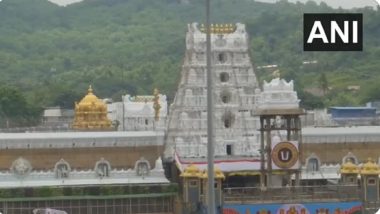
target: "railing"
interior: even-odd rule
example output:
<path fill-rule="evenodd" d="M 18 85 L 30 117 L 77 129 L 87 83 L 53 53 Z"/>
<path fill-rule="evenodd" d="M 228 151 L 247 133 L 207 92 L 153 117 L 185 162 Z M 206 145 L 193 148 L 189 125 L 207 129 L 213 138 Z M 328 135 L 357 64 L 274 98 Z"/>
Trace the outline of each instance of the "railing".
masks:
<path fill-rule="evenodd" d="M 366 201 L 368 202 L 364 202 L 363 205 L 364 206 L 366 211 L 367 211 L 366 213 L 372 214 L 379 210 L 380 205 L 380 201 Z"/>
<path fill-rule="evenodd" d="M 64 196 L 48 197 L 30 198 L 26 197 L 22 198 L 2 199 L 0 197 L 0 212 L 7 214 L 30 214 L 35 208 L 48 208 L 60 210 L 70 214 L 122 214 L 174 214 L 174 209 L 173 205 L 174 203 L 175 193 L 157 193 L 155 194 L 120 195 L 96 196 Z"/>
<path fill-rule="evenodd" d="M 335 186 L 303 186 L 281 187 L 274 187 L 263 189 L 256 187 L 234 188 L 224 188 L 224 202 L 227 203 L 271 203 L 269 202 L 285 203 L 301 201 L 303 202 L 308 201 L 312 202 L 319 201 L 317 202 L 330 201 L 356 201 L 361 200 L 361 190 L 357 186 L 353 185 L 348 186 L 337 185 Z"/>
<path fill-rule="evenodd" d="M 34 132 L 67 132 L 72 131 L 72 129 L 68 127 L 64 126 L 34 126 L 32 127 L 18 127 L 6 128 L 2 128 L 0 129 L 0 133 L 17 133 Z"/>

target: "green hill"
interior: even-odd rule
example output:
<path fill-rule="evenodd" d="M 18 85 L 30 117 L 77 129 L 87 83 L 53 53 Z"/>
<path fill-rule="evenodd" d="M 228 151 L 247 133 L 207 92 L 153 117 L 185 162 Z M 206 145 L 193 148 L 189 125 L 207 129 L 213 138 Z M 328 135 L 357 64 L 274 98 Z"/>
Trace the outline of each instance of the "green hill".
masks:
<path fill-rule="evenodd" d="M 57 105 L 70 106 L 84 94 L 89 84 L 93 85 L 96 93 L 101 97 L 112 97 L 117 101 L 126 92 L 133 94 L 150 94 L 155 86 L 172 99 L 175 93 L 184 55 L 186 24 L 192 22 L 204 22 L 204 0 L 191 0 L 189 4 L 183 4 L 175 0 L 97 0 L 85 1 L 62 8 L 43 0 L 3 0 L 0 5 L 0 84 L 16 87 L 34 107 Z M 380 98 L 379 74 L 380 62 L 380 10 L 367 9 L 351 10 L 364 13 L 364 52 L 303 52 L 302 16 L 304 12 L 346 12 L 342 10 L 335 10 L 324 4 L 318 5 L 312 2 L 294 4 L 283 1 L 273 4 L 262 3 L 251 0 L 212 0 L 212 20 L 216 23 L 231 23 L 240 22 L 246 24 L 251 40 L 252 63 L 256 66 L 271 64 L 278 65 L 282 77 L 296 80 L 296 85 L 306 107 L 329 105 L 359 105 L 371 99 Z M 260 80 L 271 78 L 271 74 L 265 69 L 256 70 Z M 351 85 L 360 86 L 360 90 L 351 91 L 346 88 Z M 307 92 L 324 91 L 324 95 L 314 96 Z M 316 61 L 316 64 L 303 65 L 302 61 Z"/>

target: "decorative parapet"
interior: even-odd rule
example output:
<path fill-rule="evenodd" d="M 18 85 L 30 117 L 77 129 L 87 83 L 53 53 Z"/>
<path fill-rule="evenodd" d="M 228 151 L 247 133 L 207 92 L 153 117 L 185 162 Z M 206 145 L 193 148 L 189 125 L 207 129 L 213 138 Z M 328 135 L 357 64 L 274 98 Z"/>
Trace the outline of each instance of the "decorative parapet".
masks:
<path fill-rule="evenodd" d="M 135 164 L 134 170 L 136 171 L 136 175 L 139 176 L 146 177 L 144 176 L 149 176 L 151 167 L 150 166 L 150 162 L 143 157 L 141 157 Z"/>
<path fill-rule="evenodd" d="M 24 174 L 21 178 L 19 172 L 14 170 L 2 171 L 0 173 L 0 188 L 27 187 L 54 186 L 65 186 L 88 185 L 115 184 L 137 184 L 160 183 L 169 183 L 164 174 L 162 167 L 161 159 L 159 158 L 156 162 L 156 166 L 152 169 L 148 168 L 149 173 L 143 174 L 137 172 L 139 168 L 131 169 L 109 169 L 108 176 L 99 176 L 99 172 L 98 168 L 99 164 L 106 163 L 107 165 L 107 160 L 102 160 L 98 161 L 95 168 L 86 170 L 67 169 L 67 171 L 71 176 L 57 176 L 57 169 L 44 171 L 30 169 L 28 174 Z M 57 165 L 68 162 L 60 160 Z M 139 159 L 136 163 L 142 163 Z M 23 159 L 25 164 L 28 160 Z"/>
<path fill-rule="evenodd" d="M 133 102 L 153 102 L 154 98 L 154 96 L 146 95 L 147 96 L 142 95 L 138 96 L 134 96 L 126 95 L 129 97 L 128 101 Z"/>
<path fill-rule="evenodd" d="M 70 170 L 71 172 L 71 167 L 69 163 L 63 159 L 62 159 L 56 163 L 54 169 L 56 178 L 68 178 L 69 176 Z"/>
<path fill-rule="evenodd" d="M 363 175 L 379 175 L 380 173 L 380 166 L 376 163 L 370 158 L 368 158 L 367 162 L 363 164 L 362 165 L 360 169 L 360 174 Z"/>
<path fill-rule="evenodd" d="M 259 109 L 299 109 L 299 104 L 300 100 L 298 99 L 297 92 L 294 91 L 294 87 L 293 80 L 286 83 L 286 80 L 278 78 L 276 78 L 268 82 L 264 81 L 263 88 L 262 92 L 256 90 L 257 96 L 257 104 Z"/>
<path fill-rule="evenodd" d="M 211 25 L 211 43 L 213 51 L 236 51 L 243 52 L 248 51 L 248 35 L 246 31 L 245 25 L 240 23 L 234 24 L 219 24 Z M 194 56 L 196 60 L 189 60 L 192 62 L 197 62 L 198 66 L 200 64 L 205 65 L 205 56 L 202 52 L 205 51 L 206 45 L 205 37 L 206 27 L 203 25 L 196 23 L 188 24 L 188 31 L 186 35 L 186 49 L 191 49 L 197 51 L 202 51 L 197 53 Z M 249 56 L 243 63 L 250 64 Z M 236 53 L 235 56 L 239 55 L 239 53 Z"/>
<path fill-rule="evenodd" d="M 16 176 L 20 178 L 23 178 L 29 175 L 32 170 L 32 166 L 29 161 L 23 158 L 24 157 L 20 157 L 14 161 L 13 162 L 10 168 L 10 171 Z"/>
<path fill-rule="evenodd" d="M 30 133 L 2 133 L 0 140 L 0 149 L 46 149 L 75 148 L 99 148 L 122 147 L 147 146 L 162 146 L 164 143 L 164 131 L 128 131 L 126 132 L 62 132 Z"/>
<path fill-rule="evenodd" d="M 201 172 L 200 170 L 196 165 L 192 164 L 190 165 L 184 169 L 185 170 L 181 173 L 180 177 L 189 178 L 196 178 L 200 177 L 202 173 Z"/>
<path fill-rule="evenodd" d="M 307 169 L 307 166 L 302 166 L 301 173 L 302 179 L 305 180 L 313 180 L 324 179 L 337 182 L 340 178 L 339 172 L 341 167 L 341 165 L 339 164 L 321 164 L 323 165 L 319 166 L 319 169 L 314 171 L 310 170 Z"/>
<path fill-rule="evenodd" d="M 348 159 L 348 161 L 346 163 L 342 164 L 340 171 L 340 174 L 359 174 L 359 168 L 356 164 L 352 163 L 350 159 Z"/>

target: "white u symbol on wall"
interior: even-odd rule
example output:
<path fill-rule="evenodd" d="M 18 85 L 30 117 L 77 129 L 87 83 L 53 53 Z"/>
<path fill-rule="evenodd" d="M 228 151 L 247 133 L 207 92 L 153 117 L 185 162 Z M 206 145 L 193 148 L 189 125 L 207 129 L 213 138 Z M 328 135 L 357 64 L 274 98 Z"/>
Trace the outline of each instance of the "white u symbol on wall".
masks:
<path fill-rule="evenodd" d="M 290 157 L 290 152 L 288 151 L 281 151 L 280 150 L 281 160 L 286 161 L 288 161 Z"/>

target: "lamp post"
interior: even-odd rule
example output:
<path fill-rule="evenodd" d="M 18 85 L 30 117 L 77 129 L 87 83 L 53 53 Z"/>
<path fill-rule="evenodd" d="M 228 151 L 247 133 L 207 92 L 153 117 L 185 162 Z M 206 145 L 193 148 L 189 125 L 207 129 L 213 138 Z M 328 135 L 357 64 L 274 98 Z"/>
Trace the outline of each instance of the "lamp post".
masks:
<path fill-rule="evenodd" d="M 208 141 L 207 145 L 208 169 L 208 214 L 216 214 L 215 209 L 215 202 L 214 179 L 214 137 L 213 131 L 214 133 L 213 126 L 213 101 L 212 86 L 213 80 L 212 82 L 211 65 L 211 43 L 210 12 L 210 0 L 206 0 L 206 59 L 207 81 L 207 131 Z"/>

